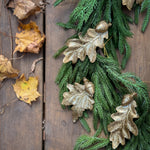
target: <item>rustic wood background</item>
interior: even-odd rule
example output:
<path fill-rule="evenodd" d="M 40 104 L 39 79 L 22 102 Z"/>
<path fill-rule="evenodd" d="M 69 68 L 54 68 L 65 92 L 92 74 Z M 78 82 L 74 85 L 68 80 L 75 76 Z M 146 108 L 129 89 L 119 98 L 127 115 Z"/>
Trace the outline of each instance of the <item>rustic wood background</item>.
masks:
<path fill-rule="evenodd" d="M 55 25 L 58 22 L 67 22 L 70 13 L 76 5 L 78 0 L 67 0 L 56 8 L 53 7 L 54 0 L 46 0 L 51 3 L 46 8 L 45 14 L 40 14 L 31 17 L 25 21 L 26 23 L 32 20 L 38 24 L 41 31 L 45 32 L 46 38 L 45 46 L 38 55 L 34 54 L 26 54 L 22 59 L 12 60 L 13 66 L 16 68 L 27 77 L 29 76 L 30 69 L 32 62 L 37 58 L 42 57 L 46 58 L 44 60 L 39 62 L 37 66 L 34 75 L 38 76 L 39 80 L 39 91 L 42 96 L 30 106 L 18 100 L 13 90 L 12 85 L 16 81 L 12 79 L 8 79 L 4 81 L 0 89 L 0 150 L 72 150 L 78 136 L 86 133 L 79 123 L 73 124 L 72 119 L 71 112 L 67 110 L 62 110 L 59 104 L 58 95 L 59 90 L 54 81 L 62 62 L 62 57 L 56 60 L 52 57 L 57 50 L 59 48 L 63 45 L 65 40 L 71 35 L 73 34 L 73 31 L 67 31 Z M 140 24 L 137 26 L 131 24 L 131 30 L 133 31 L 134 35 L 133 39 L 129 39 L 129 42 L 132 47 L 132 55 L 126 68 L 125 71 L 131 71 L 140 77 L 145 82 L 150 86 L 150 53 L 149 49 L 150 45 L 149 39 L 150 31 L 150 25 L 144 34 L 139 31 L 144 17 L 140 15 Z M 20 57 L 21 53 L 12 54 L 15 47 L 15 35 L 17 31 L 18 24 L 18 20 L 13 14 L 11 10 L 6 9 L 5 4 L 5 0 L 0 0 L 0 54 L 4 55 L 10 59 Z M 92 117 L 88 121 L 92 128 Z M 3 35 L 2 32 L 8 35 L 10 36 Z M 41 0 L 35 0 L 36 3 Z M 92 129 L 91 136 L 94 132 Z"/>

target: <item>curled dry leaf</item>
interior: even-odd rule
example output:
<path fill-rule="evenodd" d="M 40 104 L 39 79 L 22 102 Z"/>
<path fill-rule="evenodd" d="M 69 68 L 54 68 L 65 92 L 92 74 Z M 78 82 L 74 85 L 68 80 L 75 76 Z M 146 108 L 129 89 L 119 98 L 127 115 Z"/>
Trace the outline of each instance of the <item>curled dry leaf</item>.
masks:
<path fill-rule="evenodd" d="M 23 73 L 20 78 L 16 80 L 16 82 L 13 86 L 15 92 L 19 100 L 20 99 L 22 101 L 24 101 L 26 103 L 31 104 L 32 101 L 36 101 L 36 100 L 40 95 L 38 91 L 37 90 L 38 85 L 38 81 L 37 77 L 29 77 L 28 82 L 26 79 Z"/>
<path fill-rule="evenodd" d="M 2 55 L 0 55 L 0 82 L 4 80 L 6 78 L 13 78 L 18 76 L 19 71 L 13 68 L 11 63 L 7 58 Z"/>
<path fill-rule="evenodd" d="M 126 5 L 126 7 L 130 10 L 131 10 L 135 1 L 135 0 L 122 0 L 122 5 Z M 136 0 L 136 5 L 137 4 L 139 4 L 143 2 L 143 0 Z"/>
<path fill-rule="evenodd" d="M 69 92 L 65 92 L 63 95 L 64 99 L 63 98 L 62 104 L 66 106 L 73 105 L 71 109 L 72 109 L 73 122 L 76 122 L 78 118 L 82 116 L 83 115 L 83 111 L 85 111 L 87 109 L 92 110 L 93 108 L 94 101 L 93 97 L 94 91 L 94 84 L 85 78 L 84 79 L 84 85 L 78 84 L 80 83 L 75 83 L 74 85 L 68 84 L 67 87 L 69 90 Z"/>
<path fill-rule="evenodd" d="M 31 68 L 31 73 L 35 71 L 36 64 L 40 61 L 44 59 L 43 58 L 44 57 L 39 58 L 33 61 Z"/>
<path fill-rule="evenodd" d="M 87 32 L 84 37 L 79 32 L 79 39 L 72 39 L 68 40 L 66 44 L 68 47 L 64 52 L 65 58 L 64 56 L 63 62 L 65 63 L 69 63 L 67 62 L 72 61 L 72 63 L 76 63 L 79 57 L 79 59 L 83 62 L 86 56 L 86 54 L 89 58 L 91 63 L 94 63 L 96 59 L 96 47 L 103 48 L 104 48 L 104 39 L 108 39 L 108 29 L 111 24 L 107 24 L 105 21 L 101 21 L 96 27 L 96 29 L 91 29 L 90 27 L 87 31 Z"/>
<path fill-rule="evenodd" d="M 34 2 L 30 0 L 10 0 L 7 6 L 11 8 L 14 8 L 14 16 L 15 14 L 18 18 L 18 19 L 22 20 L 27 18 L 31 15 L 32 15 L 41 10 L 41 8 L 36 4 Z"/>
<path fill-rule="evenodd" d="M 17 45 L 14 51 L 14 53 L 18 51 L 20 52 L 24 52 L 37 53 L 35 54 L 39 53 L 40 49 L 43 45 L 45 37 L 45 35 L 40 32 L 37 25 L 36 24 L 36 23 L 31 21 L 29 24 L 24 24 L 20 23 L 20 28 L 18 29 L 23 31 L 20 33 L 16 33 L 16 39 L 15 41 Z"/>
<path fill-rule="evenodd" d="M 119 145 L 120 144 L 125 145 L 125 138 L 128 139 L 130 139 L 130 132 L 132 132 L 136 137 L 138 134 L 138 129 L 136 125 L 133 121 L 133 118 L 139 118 L 139 117 L 135 109 L 135 107 L 137 107 L 136 101 L 132 98 L 138 94 L 134 93 L 131 93 L 133 94 L 129 94 L 125 95 L 122 101 L 122 105 L 116 108 L 117 112 L 117 113 L 112 114 L 111 116 L 114 121 L 108 125 L 108 130 L 110 133 L 110 141 L 112 141 L 112 145 L 113 149 L 116 149 Z"/>

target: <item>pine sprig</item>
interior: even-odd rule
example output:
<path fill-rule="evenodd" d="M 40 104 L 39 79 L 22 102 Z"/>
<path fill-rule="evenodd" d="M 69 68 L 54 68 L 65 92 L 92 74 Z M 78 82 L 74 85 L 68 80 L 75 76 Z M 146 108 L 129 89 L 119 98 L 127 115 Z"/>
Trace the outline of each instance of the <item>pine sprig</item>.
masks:
<path fill-rule="evenodd" d="M 80 136 L 77 140 L 74 148 L 74 150 L 82 150 L 80 149 L 89 150 L 98 150 L 100 148 L 104 147 L 109 144 L 109 140 L 107 139 L 95 137 L 90 137 L 86 135 L 84 135 Z"/>
<path fill-rule="evenodd" d="M 147 11 L 146 14 L 146 16 L 145 17 L 142 25 L 142 29 L 141 29 L 143 33 L 145 31 L 150 19 L 150 0 L 144 0 L 141 6 L 141 12 Z"/>
<path fill-rule="evenodd" d="M 119 49 L 120 51 L 124 56 L 122 62 L 122 68 L 124 69 L 125 66 L 130 56 L 129 49 L 125 49 L 127 44 L 126 38 L 132 36 L 128 23 L 132 22 L 132 18 L 122 12 L 122 6 L 120 2 L 120 0 L 119 1 L 113 0 L 100 0 L 102 1 L 94 0 L 80 0 L 78 4 L 71 14 L 70 17 L 69 21 L 66 23 L 59 23 L 57 24 L 61 26 L 68 29 L 74 29 L 78 32 L 82 32 L 84 36 L 89 27 L 95 28 L 95 27 L 100 20 L 104 20 L 108 22 L 112 22 L 112 26 L 109 30 L 109 35 L 113 40 L 109 41 L 111 42 L 111 47 L 114 47 L 111 52 L 109 51 L 108 55 L 112 56 L 115 60 L 116 58 L 117 60 L 116 49 Z M 61 50 L 55 54 L 60 54 Z"/>
<path fill-rule="evenodd" d="M 79 119 L 81 124 L 85 130 L 89 133 L 91 132 L 91 130 L 86 120 L 82 117 Z"/>
<path fill-rule="evenodd" d="M 65 28 L 70 29 L 70 28 L 74 29 L 78 32 L 82 32 L 83 36 L 86 32 L 89 27 L 95 28 L 96 24 L 101 20 L 105 20 L 112 23 L 112 25 L 109 29 L 109 37 L 111 37 L 110 41 L 106 43 L 106 47 L 109 57 L 107 58 L 103 57 L 97 53 L 97 59 L 95 63 L 90 63 L 87 57 L 84 62 L 79 60 L 75 65 L 68 63 L 63 65 L 56 79 L 56 83 L 59 85 L 60 91 L 59 97 L 61 103 L 63 99 L 63 93 L 69 90 L 66 88 L 67 82 L 72 84 L 75 82 L 82 83 L 83 77 L 85 77 L 94 83 L 95 88 L 95 92 L 94 97 L 95 102 L 93 110 L 93 125 L 96 132 L 93 137 L 85 136 L 81 136 L 77 141 L 74 150 L 86 149 L 89 150 L 95 150 L 106 146 L 106 150 L 112 150 L 111 144 L 108 139 L 102 139 L 97 137 L 103 130 L 105 134 L 109 136 L 107 129 L 107 125 L 112 121 L 110 115 L 115 112 L 115 108 L 121 103 L 121 100 L 125 94 L 129 93 L 136 92 L 138 96 L 136 101 L 139 107 L 137 107 L 137 111 L 140 116 L 140 118 L 136 120 L 136 124 L 139 130 L 139 135 L 136 137 L 132 136 L 131 140 L 126 141 L 126 147 L 120 146 L 119 149 L 122 150 L 146 150 L 150 149 L 150 144 L 149 140 L 150 136 L 150 117 L 149 112 L 150 100 L 147 88 L 145 84 L 138 78 L 134 75 L 130 73 L 121 73 L 121 69 L 118 64 L 117 59 L 116 49 L 119 49 L 119 51 L 123 56 L 121 67 L 124 68 L 129 58 L 131 53 L 131 49 L 129 45 L 126 41 L 127 37 L 132 37 L 132 34 L 130 30 L 129 23 L 133 23 L 133 19 L 122 11 L 122 7 L 121 0 L 80 0 L 77 6 L 70 15 L 70 20 L 66 23 L 59 23 L 59 25 Z M 135 13 L 134 22 L 138 25 L 139 12 L 147 11 L 143 24 L 142 29 L 143 33 L 144 32 L 148 24 L 150 16 L 150 0 L 144 0 L 141 6 L 134 4 Z M 90 128 L 83 116 L 80 121 L 84 128 L 90 133 Z M 59 50 L 55 56 L 56 57 L 58 56 L 65 50 L 66 46 Z M 57 0 L 55 4 L 56 6 L 64 0 Z"/>
<path fill-rule="evenodd" d="M 78 32 L 83 32 L 83 36 L 89 28 L 95 28 L 95 27 L 100 20 L 104 20 L 112 23 L 112 27 L 109 30 L 109 36 L 112 37 L 111 44 L 112 51 L 108 51 L 108 55 L 113 57 L 113 58 L 117 60 L 116 49 L 119 49 L 120 53 L 124 56 L 123 57 L 121 65 L 122 69 L 124 69 L 129 58 L 131 53 L 131 49 L 129 45 L 126 41 L 127 37 L 132 37 L 133 34 L 132 34 L 130 30 L 129 23 L 133 23 L 133 19 L 122 11 L 122 5 L 121 0 L 80 0 L 78 4 L 71 14 L 70 17 L 69 21 L 66 23 L 58 23 L 58 25 L 68 29 L 74 29 Z M 150 0 L 144 0 L 141 6 L 135 4 L 134 6 L 135 12 L 135 16 L 134 21 L 137 25 L 140 11 L 141 8 L 141 12 L 146 11 L 147 11 L 146 15 L 143 22 L 142 29 L 140 29 L 144 32 L 148 24 L 150 16 Z M 55 6 L 61 2 L 64 0 L 58 0 L 55 2 Z M 56 58 L 63 50 L 59 50 L 60 51 L 55 54 Z"/>
<path fill-rule="evenodd" d="M 55 7 L 64 1 L 65 0 L 56 0 L 53 5 L 55 6 L 53 7 Z"/>
<path fill-rule="evenodd" d="M 121 104 L 121 100 L 125 94 L 129 93 L 136 92 L 138 96 L 137 99 L 137 103 L 138 105 L 137 110 L 140 117 L 136 122 L 138 128 L 142 130 L 141 134 L 136 137 L 133 136 L 131 140 L 127 141 L 127 145 L 125 147 L 129 148 L 129 149 L 133 148 L 133 150 L 137 150 L 139 146 L 132 143 L 138 141 L 141 145 L 145 144 L 138 140 L 150 135 L 149 120 L 149 107 L 150 101 L 147 88 L 145 84 L 136 76 L 130 73 L 121 73 L 121 69 L 116 61 L 110 57 L 106 58 L 98 54 L 97 55 L 97 61 L 93 64 L 89 62 L 88 56 L 83 63 L 79 59 L 75 66 L 70 63 L 64 64 L 60 70 L 60 74 L 58 76 L 56 81 L 60 88 L 60 103 L 63 98 L 63 93 L 68 90 L 66 87 L 67 83 L 82 82 L 83 77 L 87 78 L 94 83 L 95 89 L 94 99 L 95 101 L 93 112 L 93 125 L 96 130 L 98 136 L 103 129 L 106 135 L 107 133 L 108 135 L 107 126 L 111 121 L 111 114 L 115 112 L 116 107 Z M 84 118 L 80 118 L 81 123 L 82 123 L 84 128 L 89 132 L 90 130 L 88 126 L 87 122 L 85 122 Z M 99 122 L 100 122 L 101 127 L 97 129 Z M 120 149 L 125 150 L 126 148 L 120 146 Z M 67 74 L 62 72 L 67 69 Z M 101 146 L 97 143 L 94 147 Z M 150 144 L 146 142 L 149 148 Z M 145 130 L 141 129 L 145 128 Z"/>

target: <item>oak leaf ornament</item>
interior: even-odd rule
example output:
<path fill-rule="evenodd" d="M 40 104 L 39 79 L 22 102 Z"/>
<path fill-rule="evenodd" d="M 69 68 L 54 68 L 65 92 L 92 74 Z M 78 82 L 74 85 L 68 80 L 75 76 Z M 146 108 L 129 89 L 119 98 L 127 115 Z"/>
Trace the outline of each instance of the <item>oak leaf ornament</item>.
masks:
<path fill-rule="evenodd" d="M 109 138 L 111 142 L 112 140 L 112 145 L 113 149 L 116 149 L 119 145 L 120 144 L 125 145 L 125 138 L 128 139 L 130 139 L 130 132 L 132 132 L 136 137 L 138 134 L 138 129 L 136 125 L 133 121 L 134 118 L 140 118 L 135 109 L 135 107 L 137 107 L 136 101 L 132 98 L 138 94 L 134 93 L 131 93 L 133 94 L 129 94 L 125 95 L 122 101 L 122 105 L 116 108 L 117 112 L 111 115 L 111 116 L 114 121 L 108 125 L 108 131 L 110 132 L 110 136 Z"/>
<path fill-rule="evenodd" d="M 63 61 L 64 63 L 68 63 L 71 60 L 74 65 L 77 62 L 78 58 L 82 61 L 84 61 L 86 56 L 86 54 L 89 58 L 91 63 L 94 63 L 96 59 L 96 49 L 97 47 L 102 48 L 104 48 L 104 39 L 108 39 L 108 29 L 111 25 L 111 23 L 106 23 L 105 21 L 101 21 L 96 27 L 95 29 L 90 28 L 88 29 L 86 34 L 83 37 L 81 33 L 79 33 L 79 39 L 76 38 L 68 40 L 66 44 L 67 48 L 68 47 L 64 52 L 65 57 L 64 57 Z"/>
<path fill-rule="evenodd" d="M 122 5 L 126 5 L 126 7 L 130 10 L 131 10 L 135 1 L 135 0 L 122 0 Z M 137 4 L 140 4 L 144 1 L 142 0 L 136 0 L 136 5 Z"/>
<path fill-rule="evenodd" d="M 77 118 L 82 117 L 83 113 L 83 111 L 88 110 L 86 109 L 92 110 L 93 108 L 94 101 L 93 97 L 94 91 L 94 84 L 87 79 L 85 78 L 82 80 L 84 81 L 84 85 L 78 84 L 80 83 L 75 83 L 74 85 L 68 84 L 67 87 L 69 90 L 69 92 L 65 92 L 63 95 L 64 98 L 62 102 L 62 105 L 68 106 L 72 105 L 72 111 L 73 121 L 74 123 L 79 119 Z"/>

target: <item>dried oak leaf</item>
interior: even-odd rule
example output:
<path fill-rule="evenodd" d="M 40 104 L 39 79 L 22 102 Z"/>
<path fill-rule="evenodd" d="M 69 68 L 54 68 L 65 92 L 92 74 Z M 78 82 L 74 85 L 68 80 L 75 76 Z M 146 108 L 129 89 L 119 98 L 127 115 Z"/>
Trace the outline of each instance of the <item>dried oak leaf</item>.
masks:
<path fill-rule="evenodd" d="M 29 77 L 28 82 L 26 79 L 23 73 L 20 78 L 16 80 L 16 82 L 13 86 L 15 92 L 19 100 L 20 99 L 22 101 L 24 101 L 26 103 L 31 104 L 32 101 L 36 101 L 36 100 L 40 95 L 38 91 L 37 90 L 38 85 L 38 81 L 37 77 Z"/>
<path fill-rule="evenodd" d="M 20 52 L 24 52 L 37 53 L 35 54 L 39 53 L 40 49 L 43 45 L 45 37 L 45 35 L 40 32 L 37 25 L 36 24 L 36 23 L 31 21 L 29 24 L 24 24 L 20 23 L 20 28 L 18 29 L 23 31 L 20 33 L 16 33 L 16 39 L 15 41 L 17 45 L 14 51 L 14 53 L 18 51 Z"/>
<path fill-rule="evenodd" d="M 92 110 L 93 108 L 94 101 L 93 97 L 94 91 L 94 84 L 85 78 L 84 79 L 84 85 L 78 84 L 80 83 L 75 83 L 74 85 L 68 84 L 67 87 L 70 91 L 69 92 L 65 92 L 63 95 L 64 98 L 62 102 L 62 105 L 69 106 L 69 105 L 73 105 L 71 109 L 72 109 L 73 122 L 76 122 L 78 118 L 82 116 L 83 115 L 83 111 L 85 111 L 87 109 Z"/>
<path fill-rule="evenodd" d="M 32 15 L 41 10 L 41 8 L 36 4 L 32 1 L 30 0 L 10 0 L 8 4 L 7 5 L 8 7 L 13 8 L 14 8 L 14 16 L 15 14 L 18 18 L 18 19 L 22 20 L 27 18 L 31 15 Z"/>
<path fill-rule="evenodd" d="M 135 0 L 122 0 L 122 5 L 126 5 L 126 7 L 130 10 L 131 10 L 135 1 Z M 143 2 L 143 0 L 136 0 L 136 5 L 137 4 L 139 4 Z"/>
<path fill-rule="evenodd" d="M 136 137 L 138 134 L 138 129 L 136 125 L 133 121 L 133 118 L 139 118 L 139 117 L 135 109 L 135 107 L 137 107 L 136 101 L 132 98 L 138 94 L 134 93 L 131 93 L 133 94 L 129 94 L 125 95 L 122 101 L 122 105 L 116 108 L 117 112 L 117 113 L 112 114 L 111 116 L 114 121 L 108 125 L 108 130 L 110 133 L 110 141 L 112 141 L 112 145 L 113 149 L 116 149 L 119 145 L 120 144 L 125 145 L 125 138 L 128 139 L 130 139 L 130 132 L 132 132 Z"/>
<path fill-rule="evenodd" d="M 7 58 L 2 55 L 0 55 L 0 82 L 4 80 L 6 78 L 13 78 L 18 76 L 19 71 L 13 68 L 11 63 Z"/>
<path fill-rule="evenodd" d="M 79 59 L 83 62 L 86 56 L 86 54 L 89 58 L 91 63 L 94 63 L 96 59 L 96 47 L 103 48 L 104 48 L 104 39 L 108 39 L 108 29 L 111 24 L 107 24 L 105 21 L 101 21 L 96 27 L 96 29 L 91 29 L 90 27 L 85 35 L 86 36 L 82 36 L 80 32 L 79 35 L 79 39 L 71 39 L 67 41 L 66 46 L 68 47 L 64 52 L 65 58 L 64 56 L 63 62 L 65 63 L 69 63 L 67 62 L 72 61 L 72 63 L 76 63 L 79 57 Z"/>

